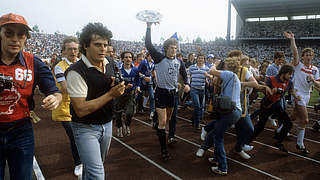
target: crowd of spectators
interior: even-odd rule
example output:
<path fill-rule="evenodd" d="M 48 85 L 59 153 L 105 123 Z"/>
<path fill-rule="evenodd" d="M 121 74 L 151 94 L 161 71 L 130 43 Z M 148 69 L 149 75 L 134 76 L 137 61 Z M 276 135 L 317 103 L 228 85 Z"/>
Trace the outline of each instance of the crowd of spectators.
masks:
<path fill-rule="evenodd" d="M 60 55 L 61 55 L 61 44 L 63 40 L 63 39 L 67 37 L 66 35 L 59 34 L 55 34 L 35 33 L 31 33 L 31 38 L 27 40 L 27 44 L 25 50 L 30 52 L 37 56 L 42 58 L 43 59 L 49 59 L 51 58 L 53 54 Z"/>
<path fill-rule="evenodd" d="M 239 49 L 245 54 L 256 59 L 261 62 L 265 60 L 272 61 L 274 52 L 277 51 L 284 51 L 286 56 L 286 61 L 291 61 L 292 55 L 290 48 L 290 44 L 286 41 L 273 40 L 263 41 L 253 41 L 255 40 L 247 41 L 239 41 L 235 40 L 228 44 L 225 42 L 218 42 L 188 43 L 180 43 L 178 52 L 179 51 L 183 54 L 184 58 L 187 58 L 188 54 L 192 52 L 197 54 L 200 49 L 201 53 L 208 54 L 212 54 L 216 57 L 222 59 L 226 57 L 226 53 L 234 49 Z M 31 39 L 28 40 L 26 47 L 26 51 L 30 51 L 43 59 L 51 59 L 54 54 L 58 57 L 61 57 L 61 42 L 67 35 L 55 34 L 31 33 Z M 146 48 L 143 42 L 126 41 L 118 40 L 112 40 L 112 44 L 118 55 L 124 51 L 131 51 L 137 54 Z M 297 43 L 299 52 L 306 47 L 312 47 L 315 51 L 315 57 L 314 64 L 320 68 L 319 49 L 317 48 L 317 44 L 315 40 L 302 40 Z M 155 44 L 155 48 L 160 51 L 161 51 L 162 44 Z"/>
<path fill-rule="evenodd" d="M 266 21 L 250 22 L 246 22 L 242 28 L 240 33 L 237 38 L 283 38 L 283 32 L 286 31 L 290 31 L 294 33 L 296 37 L 297 38 L 316 37 L 320 37 L 320 19 L 308 19 L 304 20 L 293 20 L 287 21 L 289 20 L 281 21 Z"/>

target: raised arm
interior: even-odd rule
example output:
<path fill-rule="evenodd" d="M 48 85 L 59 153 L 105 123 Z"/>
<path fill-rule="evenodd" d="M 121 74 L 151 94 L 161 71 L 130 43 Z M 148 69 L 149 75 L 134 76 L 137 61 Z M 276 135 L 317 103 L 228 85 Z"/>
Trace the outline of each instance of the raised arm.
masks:
<path fill-rule="evenodd" d="M 155 64 L 159 63 L 164 57 L 164 55 L 157 51 L 152 44 L 151 39 L 151 27 L 152 23 L 147 23 L 147 29 L 145 39 L 145 45 L 147 49 L 150 53 L 151 56 L 154 61 Z"/>
<path fill-rule="evenodd" d="M 295 42 L 295 38 L 293 33 L 291 32 L 284 32 L 284 36 L 290 40 L 290 47 L 293 54 L 293 58 L 292 63 L 293 66 L 297 66 L 299 63 L 299 57 L 297 47 Z"/>

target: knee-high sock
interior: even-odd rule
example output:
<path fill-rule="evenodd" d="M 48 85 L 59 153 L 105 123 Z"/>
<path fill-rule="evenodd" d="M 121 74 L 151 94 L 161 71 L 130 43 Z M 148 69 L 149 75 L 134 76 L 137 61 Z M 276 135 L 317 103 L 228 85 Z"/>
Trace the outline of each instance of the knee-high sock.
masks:
<path fill-rule="evenodd" d="M 302 148 L 304 148 L 305 147 L 303 141 L 305 133 L 305 128 L 297 127 L 297 144 Z"/>
<path fill-rule="evenodd" d="M 157 133 L 159 140 L 161 148 L 161 152 L 167 151 L 166 144 L 166 136 L 165 129 L 159 129 L 158 128 Z"/>

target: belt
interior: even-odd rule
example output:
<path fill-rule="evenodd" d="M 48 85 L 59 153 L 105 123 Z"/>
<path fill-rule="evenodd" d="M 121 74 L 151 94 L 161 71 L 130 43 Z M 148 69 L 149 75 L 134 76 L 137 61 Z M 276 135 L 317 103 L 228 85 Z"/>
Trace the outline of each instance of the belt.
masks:
<path fill-rule="evenodd" d="M 13 125 L 9 126 L 5 125 L 1 125 L 0 123 L 0 131 L 3 132 L 9 132 L 13 130 L 21 127 L 27 124 L 28 123 L 30 123 L 30 119 L 28 118 L 26 118 L 24 119 L 20 121 L 19 121 Z"/>
<path fill-rule="evenodd" d="M 173 89 L 169 90 L 171 89 L 161 88 L 158 87 L 156 88 L 162 91 L 166 91 L 170 93 L 176 93 L 176 89 Z"/>

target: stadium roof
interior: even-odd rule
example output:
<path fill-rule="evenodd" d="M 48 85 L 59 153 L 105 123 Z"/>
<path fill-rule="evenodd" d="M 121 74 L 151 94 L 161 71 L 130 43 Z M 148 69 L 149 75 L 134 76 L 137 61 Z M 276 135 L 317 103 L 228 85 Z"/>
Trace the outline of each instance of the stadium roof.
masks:
<path fill-rule="evenodd" d="M 320 15 L 320 0 L 231 0 L 231 2 L 237 11 L 239 15 L 242 19 L 260 17 L 279 17 L 285 16 L 308 15 Z"/>

